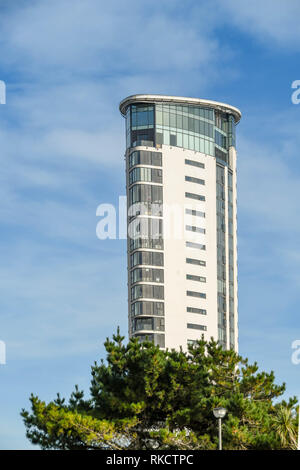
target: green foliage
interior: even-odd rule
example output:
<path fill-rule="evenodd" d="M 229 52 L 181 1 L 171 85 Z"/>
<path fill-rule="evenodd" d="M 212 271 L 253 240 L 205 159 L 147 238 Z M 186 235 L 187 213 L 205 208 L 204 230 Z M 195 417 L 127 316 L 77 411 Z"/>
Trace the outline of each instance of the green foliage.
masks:
<path fill-rule="evenodd" d="M 139 343 L 137 339 L 131 339 L 126 346 L 119 330 L 112 340 L 106 339 L 107 360 L 93 365 L 89 400 L 76 386 L 67 404 L 59 395 L 55 401 L 46 404 L 35 396 L 31 396 L 31 412 L 21 410 L 29 441 L 46 449 L 217 449 L 217 424 L 212 412 L 213 407 L 222 406 L 228 410 L 223 423 L 223 449 L 296 449 L 297 430 L 296 398 L 280 402 L 279 397 L 285 392 L 285 385 L 276 386 L 274 373 L 259 372 L 256 362 L 253 366 L 232 350 L 225 351 L 214 341 L 207 342 L 200 340 L 187 352 L 171 350 L 163 351 L 149 342 Z"/>

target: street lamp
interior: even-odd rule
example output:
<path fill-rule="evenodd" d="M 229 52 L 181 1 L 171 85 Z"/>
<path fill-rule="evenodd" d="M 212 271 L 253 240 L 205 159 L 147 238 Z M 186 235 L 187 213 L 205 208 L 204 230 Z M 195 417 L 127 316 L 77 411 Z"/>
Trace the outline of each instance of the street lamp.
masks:
<path fill-rule="evenodd" d="M 218 419 L 219 429 L 219 450 L 222 450 L 222 420 L 225 416 L 227 411 L 225 408 L 221 407 L 218 407 L 213 409 L 213 413 L 215 417 L 216 418 Z"/>

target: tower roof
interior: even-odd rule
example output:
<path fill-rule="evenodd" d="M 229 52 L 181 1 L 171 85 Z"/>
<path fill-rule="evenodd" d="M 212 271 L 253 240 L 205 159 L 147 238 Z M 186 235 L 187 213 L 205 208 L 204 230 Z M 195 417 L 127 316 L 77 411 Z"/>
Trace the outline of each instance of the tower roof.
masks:
<path fill-rule="evenodd" d="M 200 106 L 206 107 L 218 110 L 233 115 L 236 123 L 240 121 L 241 117 L 241 113 L 239 109 L 226 103 L 218 102 L 210 100 L 196 98 L 162 95 L 142 94 L 138 94 L 129 96 L 122 100 L 119 106 L 120 112 L 125 117 L 126 109 L 130 104 L 139 103 L 163 103 Z"/>

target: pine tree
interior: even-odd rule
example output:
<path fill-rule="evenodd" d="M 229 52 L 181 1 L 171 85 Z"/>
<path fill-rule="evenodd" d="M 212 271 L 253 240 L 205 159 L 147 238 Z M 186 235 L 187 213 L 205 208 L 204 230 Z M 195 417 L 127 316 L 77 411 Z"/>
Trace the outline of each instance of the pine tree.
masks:
<path fill-rule="evenodd" d="M 213 340 L 207 342 L 200 340 L 186 352 L 171 350 L 164 351 L 150 342 L 139 343 L 137 339 L 131 339 L 126 346 L 119 330 L 112 340 L 107 339 L 105 343 L 107 354 L 106 360 L 92 366 L 92 375 L 89 400 L 76 386 L 67 404 L 58 394 L 57 399 L 47 404 L 35 396 L 31 396 L 31 412 L 21 410 L 29 441 L 45 449 L 214 449 L 217 445 L 217 424 L 212 412 L 214 407 L 223 406 L 228 410 L 223 426 L 223 449 L 295 449 L 295 437 L 297 433 L 296 398 L 281 402 L 277 401 L 285 391 L 285 384 L 276 386 L 274 373 L 260 372 L 256 363 L 252 365 L 233 350 L 224 350 Z"/>

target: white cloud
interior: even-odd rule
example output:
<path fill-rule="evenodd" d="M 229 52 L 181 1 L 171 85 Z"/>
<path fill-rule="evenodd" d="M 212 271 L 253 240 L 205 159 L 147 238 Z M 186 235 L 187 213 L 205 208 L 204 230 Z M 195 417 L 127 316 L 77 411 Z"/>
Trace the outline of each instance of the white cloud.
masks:
<path fill-rule="evenodd" d="M 217 0 L 219 7 L 226 12 L 226 22 L 232 24 L 248 33 L 251 33 L 255 38 L 267 43 L 273 47 L 276 40 L 276 47 L 289 47 L 294 50 L 299 49 L 300 45 L 300 31 L 299 26 L 300 4 L 298 0 L 254 0 L 247 2 L 236 0 L 227 0 L 224 2 Z"/>
<path fill-rule="evenodd" d="M 266 230 L 287 233 L 295 233 L 300 231 L 300 223 L 299 218 L 294 216 L 298 213 L 298 201 L 300 197 L 300 169 L 298 164 L 299 156 L 300 137 L 298 132 L 300 121 L 300 108 L 292 105 L 286 108 L 267 111 L 264 105 L 258 103 L 254 110 L 247 113 L 245 127 L 237 129 L 238 139 L 238 175 L 239 203 L 240 209 L 249 215 L 255 214 L 260 223 L 262 228 Z"/>
<path fill-rule="evenodd" d="M 187 12 L 182 16 L 179 2 L 174 2 L 172 11 L 161 3 L 158 8 L 151 3 L 130 0 L 126 2 L 108 2 L 93 0 L 53 0 L 49 2 L 35 2 L 18 9 L 12 9 L 11 14 L 5 15 L 0 23 L 4 45 L 7 51 L 5 61 L 15 67 L 20 67 L 30 75 L 50 73 L 49 80 L 54 81 L 56 73 L 60 81 L 66 69 L 76 77 L 92 73 L 109 75 L 113 72 L 126 72 L 130 66 L 136 72 L 146 71 L 151 74 L 154 70 L 162 73 L 177 70 L 185 66 L 187 71 L 212 62 L 219 57 L 219 45 L 209 32 L 208 23 L 213 17 L 204 5 L 199 8 L 197 22 L 187 24 Z M 12 57 L 8 52 L 13 51 Z"/>
<path fill-rule="evenodd" d="M 53 245 L 49 251 L 49 245 L 20 239 L 17 246 L 8 246 L 1 253 L 2 264 L 0 269 L 1 291 L 1 308 L 2 314 L 1 337 L 6 341 L 11 361 L 24 360 L 31 358 L 59 357 L 96 351 L 107 335 L 115 331 L 118 324 L 124 328 L 126 321 L 126 257 L 125 252 L 120 256 L 120 242 L 115 241 L 115 249 L 110 249 L 110 257 L 105 256 L 105 251 L 109 249 L 109 242 L 91 241 L 89 245 L 75 251 L 71 246 Z M 113 309 L 115 313 L 113 319 L 108 313 Z"/>
<path fill-rule="evenodd" d="M 294 305 L 298 304 L 300 279 L 300 251 L 299 247 L 300 229 L 299 209 L 300 191 L 300 173 L 293 161 L 298 158 L 299 136 L 294 130 L 300 122 L 296 118 L 294 107 L 290 110 L 283 113 L 273 114 L 267 122 L 263 114 L 255 117 L 256 129 L 261 129 L 260 136 L 255 138 L 239 134 L 238 143 L 238 244 L 242 281 L 240 285 L 242 300 L 241 312 L 251 312 L 251 320 L 243 317 L 244 327 L 253 321 L 259 321 L 261 328 L 268 328 L 270 322 L 275 328 L 281 328 L 281 324 L 294 324 Z M 264 133 L 268 134 L 272 128 L 278 130 L 274 139 L 274 129 L 271 139 L 264 138 Z M 291 126 L 284 123 L 293 123 Z"/>

